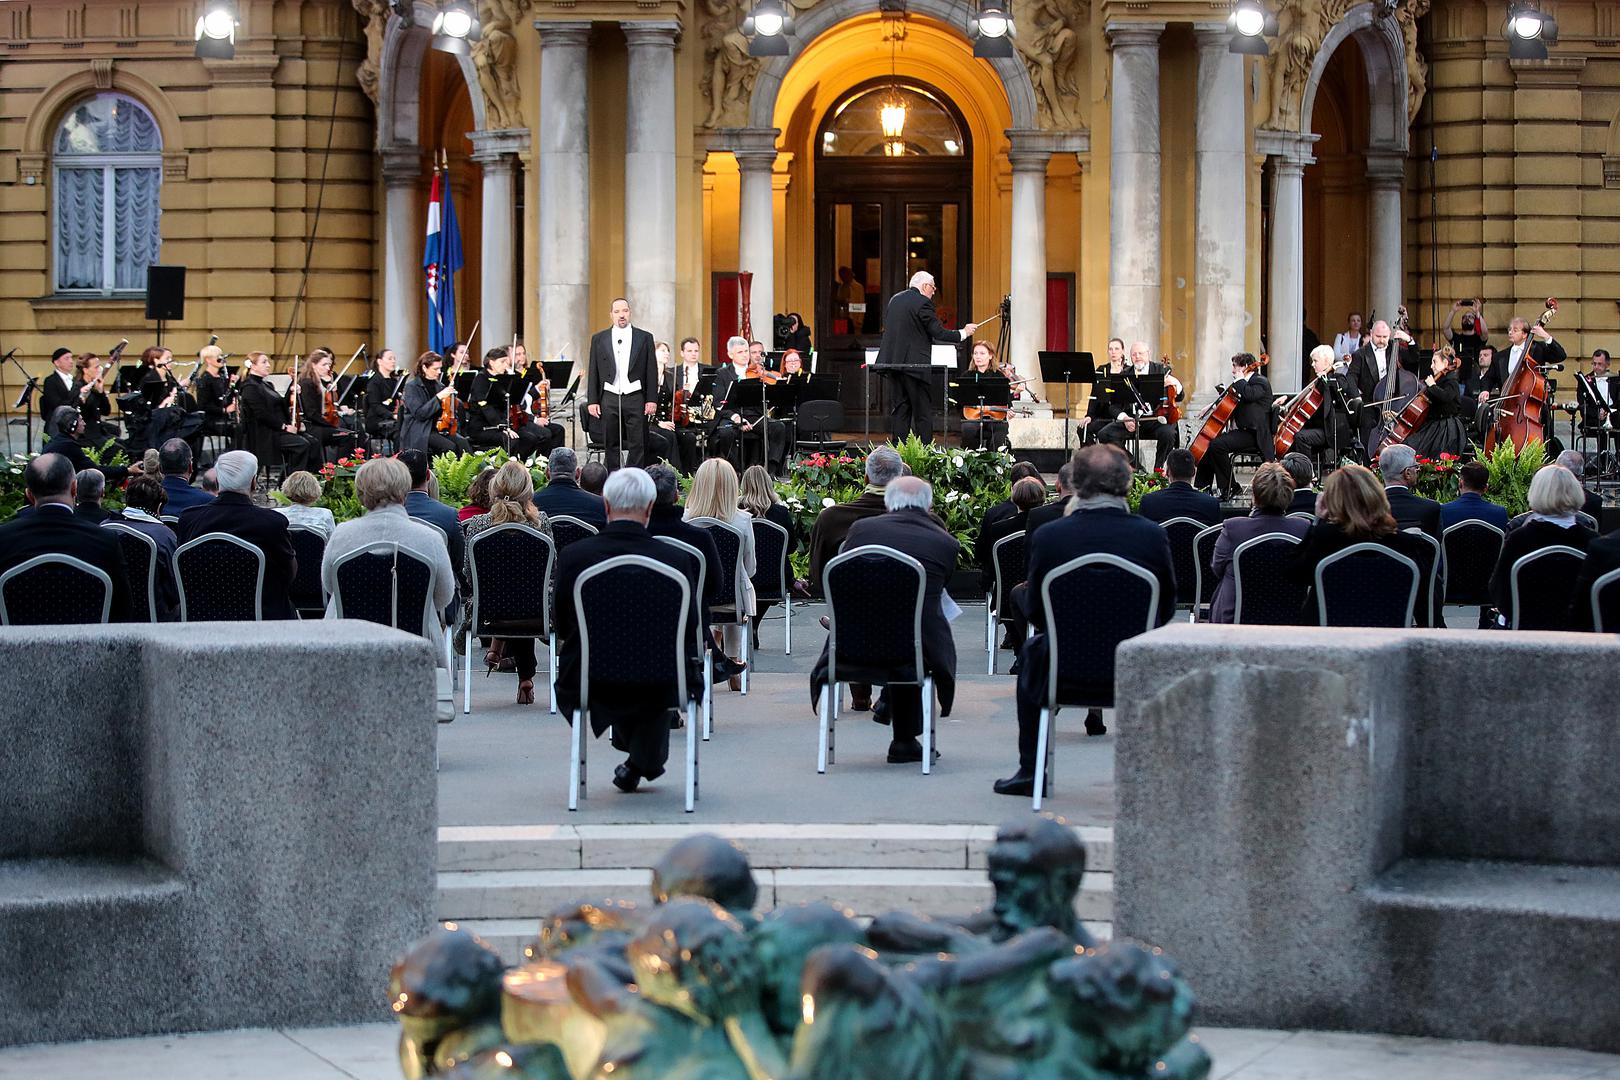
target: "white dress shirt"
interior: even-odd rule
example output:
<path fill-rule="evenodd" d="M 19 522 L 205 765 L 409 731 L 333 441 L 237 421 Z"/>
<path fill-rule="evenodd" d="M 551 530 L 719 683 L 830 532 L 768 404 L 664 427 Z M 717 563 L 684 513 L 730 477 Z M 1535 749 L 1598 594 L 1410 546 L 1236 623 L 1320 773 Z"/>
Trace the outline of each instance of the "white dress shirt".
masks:
<path fill-rule="evenodd" d="M 1509 379 L 1515 373 L 1528 347 L 1529 343 L 1528 338 L 1526 341 L 1511 347 L 1509 363 Z"/>
<path fill-rule="evenodd" d="M 1383 379 L 1387 374 L 1389 346 L 1381 349 L 1376 346 L 1371 346 L 1376 365 L 1379 379 Z"/>
<path fill-rule="evenodd" d="M 628 326 L 621 328 L 615 326 L 610 329 L 615 365 L 615 375 L 613 380 L 603 388 L 608 391 L 620 395 L 632 394 L 641 390 L 640 380 L 632 381 L 629 376 L 630 353 L 632 334 L 632 328 Z"/>

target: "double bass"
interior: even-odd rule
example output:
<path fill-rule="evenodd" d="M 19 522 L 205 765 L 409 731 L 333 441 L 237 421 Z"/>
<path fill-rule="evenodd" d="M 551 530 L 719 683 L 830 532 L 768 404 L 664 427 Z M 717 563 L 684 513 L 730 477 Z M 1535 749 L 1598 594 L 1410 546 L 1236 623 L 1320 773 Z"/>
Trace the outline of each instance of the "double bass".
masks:
<path fill-rule="evenodd" d="M 1531 440 L 1543 440 L 1544 416 L 1549 405 L 1546 379 L 1532 355 L 1534 340 L 1527 333 L 1525 351 L 1518 367 L 1502 390 L 1500 410 L 1493 425 L 1486 433 L 1485 450 L 1490 452 L 1503 442 L 1511 441 L 1519 451 Z M 1560 307 L 1556 298 L 1550 297 L 1545 302 L 1545 309 L 1534 325 L 1544 328 Z"/>
<path fill-rule="evenodd" d="M 1188 447 L 1195 461 L 1200 462 L 1213 440 L 1221 434 L 1240 404 L 1235 385 L 1229 385 L 1223 392 L 1198 418 L 1201 428 Z M 1256 373 L 1269 364 L 1269 355 L 1262 353 L 1255 361 L 1244 368 L 1244 376 Z"/>
<path fill-rule="evenodd" d="M 1411 435 L 1423 426 L 1428 418 L 1431 401 L 1427 393 L 1421 392 L 1410 400 L 1398 415 L 1384 445 L 1405 443 Z M 1435 375 L 1436 380 L 1457 370 L 1461 362 L 1453 347 L 1448 344 L 1440 352 L 1445 364 L 1444 369 Z"/>

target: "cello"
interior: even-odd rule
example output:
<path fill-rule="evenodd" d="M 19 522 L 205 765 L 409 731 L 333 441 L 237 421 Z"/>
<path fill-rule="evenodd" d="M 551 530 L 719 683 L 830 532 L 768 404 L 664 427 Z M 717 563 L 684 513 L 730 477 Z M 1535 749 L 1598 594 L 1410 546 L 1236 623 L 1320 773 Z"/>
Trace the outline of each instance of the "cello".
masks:
<path fill-rule="evenodd" d="M 1521 451 L 1528 441 L 1543 439 L 1545 412 L 1548 406 L 1547 381 L 1533 355 L 1534 340 L 1527 334 L 1525 350 L 1519 366 L 1502 389 L 1501 400 L 1503 404 L 1492 427 L 1486 433 L 1485 450 L 1490 452 L 1503 442 L 1510 441 Z M 1545 309 L 1533 325 L 1544 328 L 1560 307 L 1556 298 L 1550 297 L 1546 300 Z"/>
<path fill-rule="evenodd" d="M 1284 409 L 1274 440 L 1274 453 L 1279 458 L 1291 451 L 1296 436 L 1322 407 L 1325 397 L 1322 386 L 1323 376 L 1317 376 L 1289 402 Z"/>
<path fill-rule="evenodd" d="M 1405 443 L 1412 434 L 1423 426 L 1428 418 L 1431 401 L 1427 392 L 1420 392 L 1411 399 L 1398 415 L 1384 445 Z M 1432 374 L 1436 381 L 1460 367 L 1460 359 L 1449 343 L 1440 352 L 1445 365 L 1441 371 Z"/>
<path fill-rule="evenodd" d="M 1182 389 L 1174 379 L 1171 357 L 1167 353 L 1161 358 L 1165 379 L 1165 401 L 1155 409 L 1153 416 L 1169 424 L 1179 424 L 1182 414 L 1180 406 Z"/>
<path fill-rule="evenodd" d="M 1213 440 L 1220 435 L 1230 420 L 1239 404 L 1239 399 L 1234 385 L 1228 385 L 1220 396 L 1212 402 L 1198 418 L 1201 428 L 1188 447 L 1195 461 L 1200 462 Z M 1269 363 L 1269 355 L 1262 353 L 1260 357 L 1243 369 L 1244 376 L 1258 372 Z"/>

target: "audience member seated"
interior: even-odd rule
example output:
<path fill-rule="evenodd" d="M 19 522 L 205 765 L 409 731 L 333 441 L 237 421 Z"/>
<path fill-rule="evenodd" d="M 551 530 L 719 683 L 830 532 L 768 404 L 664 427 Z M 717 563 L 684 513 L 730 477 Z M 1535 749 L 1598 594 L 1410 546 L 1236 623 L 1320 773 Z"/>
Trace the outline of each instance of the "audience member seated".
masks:
<path fill-rule="evenodd" d="M 121 517 L 117 512 L 105 510 L 103 503 L 105 492 L 105 477 L 99 468 L 90 468 L 77 473 L 76 494 L 74 511 L 77 516 L 93 525 L 99 525 L 108 520 L 117 520 Z"/>
<path fill-rule="evenodd" d="M 1045 489 L 1044 481 L 1039 470 L 1029 461 L 1017 461 L 1010 469 L 1008 479 L 1009 485 L 1015 485 L 1022 479 L 1031 478 L 1042 482 L 1043 502 Z M 1018 512 L 1010 495 L 1009 498 L 995 504 L 986 511 L 980 525 L 981 536 L 984 528 L 993 522 L 1002 518 L 1009 517 Z"/>
<path fill-rule="evenodd" d="M 995 570 L 993 555 L 995 544 L 1005 537 L 1026 529 L 1028 515 L 1045 502 L 1046 490 L 1044 484 L 1038 479 L 1025 478 L 1014 482 L 1010 500 L 1015 509 L 1015 513 L 987 523 L 981 527 L 975 545 L 975 558 L 980 570 L 980 590 L 987 594 L 993 592 L 995 585 Z M 1018 582 L 1009 582 L 1009 588 Z"/>
<path fill-rule="evenodd" d="M 444 536 L 451 565 L 458 575 L 464 564 L 464 539 L 456 510 L 439 500 L 430 492 L 437 490 L 428 455 L 421 450 L 404 450 L 395 457 L 408 468 L 412 488 L 403 505 L 408 515 L 438 528 Z"/>
<path fill-rule="evenodd" d="M 130 480 L 123 492 L 126 504 L 120 523 L 143 533 L 156 543 L 156 582 L 158 618 L 162 621 L 178 620 L 179 611 L 178 591 L 174 574 L 173 554 L 178 544 L 174 531 L 160 520 L 166 505 L 167 494 L 163 484 L 154 476 L 137 476 Z"/>
<path fill-rule="evenodd" d="M 167 496 L 166 513 L 172 516 L 177 516 L 190 507 L 210 502 L 214 496 L 208 492 L 191 485 L 195 460 L 190 446 L 184 439 L 174 438 L 165 442 L 158 451 L 158 465 L 162 475 L 162 483 Z"/>
<path fill-rule="evenodd" d="M 1584 490 L 1578 478 L 1569 470 L 1559 465 L 1548 465 L 1540 469 L 1532 479 L 1528 494 L 1530 510 L 1525 521 L 1507 534 L 1491 583 L 1491 597 L 1504 625 L 1512 625 L 1511 571 L 1514 564 L 1523 557 L 1543 548 L 1562 545 L 1586 552 L 1597 535 L 1595 530 L 1577 519 L 1584 501 Z"/>
<path fill-rule="evenodd" d="M 1227 519 L 1216 541 L 1211 567 L 1217 583 L 1212 599 L 1210 621 L 1216 623 L 1233 623 L 1235 615 L 1236 591 L 1235 574 L 1232 570 L 1232 557 L 1239 545 L 1258 536 L 1277 533 L 1303 538 L 1312 524 L 1307 519 L 1287 517 L 1295 488 L 1284 464 L 1273 462 L 1263 464 L 1252 479 L 1251 488 L 1253 508 L 1248 516 Z"/>
<path fill-rule="evenodd" d="M 1026 523 L 1027 539 L 1032 539 L 1038 529 L 1044 525 L 1060 519 L 1067 513 L 1073 492 L 1072 460 L 1060 466 L 1057 476 L 1057 493 L 1055 498 L 1029 511 Z"/>
<path fill-rule="evenodd" d="M 704 562 L 703 584 L 706 595 L 700 598 L 702 609 L 702 626 L 707 629 L 710 625 L 709 605 L 729 603 L 731 598 L 719 596 L 717 590 L 722 581 L 723 569 L 715 542 L 709 530 L 686 522 L 680 503 L 679 477 L 675 469 L 668 464 L 658 463 L 646 469 L 655 486 L 655 499 L 646 529 L 654 536 L 665 536 L 685 542 L 700 551 Z M 711 631 L 704 635 L 707 648 L 717 673 L 726 678 L 740 675 L 746 666 L 730 660 Z"/>
<path fill-rule="evenodd" d="M 1165 488 L 1145 494 L 1140 501 L 1138 513 L 1149 520 L 1160 524 L 1173 518 L 1186 517 L 1199 521 L 1207 526 L 1222 524 L 1223 516 L 1219 499 L 1212 495 L 1195 489 L 1192 482 L 1196 474 L 1197 464 L 1190 451 L 1183 448 L 1170 451 L 1164 461 L 1164 474 L 1170 482 Z"/>
<path fill-rule="evenodd" d="M 534 495 L 536 507 L 551 517 L 564 516 L 574 517 L 600 530 L 607 523 L 603 499 L 598 495 L 582 490 L 578 481 L 579 468 L 575 451 L 567 447 L 556 447 L 548 456 L 549 482 Z"/>
<path fill-rule="evenodd" d="M 1314 584 L 1316 568 L 1323 559 L 1356 543 L 1377 543 L 1413 560 L 1419 568 L 1419 591 L 1413 614 L 1416 625 L 1427 626 L 1430 621 L 1429 579 L 1435 555 L 1432 547 L 1421 538 L 1401 532 L 1391 511 L 1388 498 L 1380 478 L 1369 469 L 1358 465 L 1344 465 L 1328 476 L 1318 503 L 1318 519 L 1304 535 L 1304 540 L 1289 570 L 1290 578 L 1308 589 L 1301 617 L 1303 624 L 1316 625 L 1319 620 Z"/>
<path fill-rule="evenodd" d="M 1485 464 L 1476 461 L 1463 464 L 1458 471 L 1459 483 L 1459 495 L 1441 506 L 1441 525 L 1443 530 L 1466 521 L 1481 521 L 1503 531 L 1507 530 L 1509 516 L 1506 508 L 1486 499 L 1489 471 Z"/>
<path fill-rule="evenodd" d="M 122 552 L 113 532 L 88 523 L 74 513 L 76 474 L 72 461 L 57 453 L 42 453 L 27 464 L 24 471 L 25 496 L 33 511 L 19 514 L 0 526 L 0 573 L 40 555 L 67 555 L 106 572 L 113 584 L 109 620 L 120 623 L 129 619 L 129 586 Z"/>
<path fill-rule="evenodd" d="M 288 474 L 280 486 L 280 492 L 291 501 L 288 505 L 274 508 L 288 518 L 289 523 L 314 529 L 329 538 L 336 526 L 333 511 L 317 505 L 323 491 L 322 482 L 310 472 L 300 470 Z"/>
<path fill-rule="evenodd" d="M 1437 540 L 1441 540 L 1441 503 L 1415 494 L 1409 488 L 1419 474 L 1415 451 L 1404 443 L 1384 447 L 1380 454 L 1378 465 L 1383 478 L 1388 504 L 1399 529 L 1419 528 Z"/>
<path fill-rule="evenodd" d="M 1576 581 L 1571 602 L 1570 629 L 1590 631 L 1595 629 L 1591 605 L 1591 592 L 1593 584 L 1605 574 L 1620 568 L 1620 532 L 1592 538 L 1586 550 L 1586 557 Z"/>
<path fill-rule="evenodd" d="M 1024 614 L 1032 630 L 1020 652 L 1016 697 L 1017 702 L 1019 767 L 1014 775 L 994 782 L 995 793 L 1030 797 L 1033 792 L 1040 710 L 1048 692 L 1049 643 L 1041 589 L 1048 575 L 1061 564 L 1087 554 L 1115 554 L 1153 573 L 1160 585 L 1155 625 L 1164 625 L 1173 615 L 1176 602 L 1176 585 L 1169 539 L 1161 527 L 1129 511 L 1127 497 L 1133 480 L 1129 458 L 1121 449 L 1105 444 L 1097 444 L 1077 450 L 1069 465 L 1074 490 L 1073 509 L 1068 515 L 1044 528 L 1029 541 L 1026 585 L 1020 594 Z M 1089 710 L 1085 724 L 1087 735 L 1106 734 L 1100 710 Z"/>
<path fill-rule="evenodd" d="M 1313 488 L 1315 477 L 1315 467 L 1310 457 L 1304 453 L 1290 452 L 1281 459 L 1281 463 L 1288 472 L 1294 487 L 1294 492 L 1287 513 L 1305 512 L 1314 515 L 1319 492 Z"/>
<path fill-rule="evenodd" d="M 727 459 L 709 457 L 696 471 L 686 500 L 684 516 L 687 521 L 701 517 L 714 518 L 735 526 L 740 534 L 742 578 L 739 583 L 742 596 L 737 618 L 751 618 L 754 613 L 754 587 L 751 579 L 757 568 L 751 515 L 740 508 L 737 474 Z M 727 621 L 722 627 L 724 651 L 734 663 L 738 663 L 742 652 L 742 627 L 736 622 Z M 715 605 L 727 607 L 738 601 L 736 596 L 715 597 Z M 731 690 L 741 690 L 740 676 L 732 676 L 729 683 Z"/>
<path fill-rule="evenodd" d="M 458 519 L 463 523 L 476 516 L 487 514 L 490 508 L 490 485 L 497 470 L 487 465 L 469 485 L 467 495 L 467 503 L 458 510 Z"/>
<path fill-rule="evenodd" d="M 472 538 L 487 529 L 500 524 L 515 523 L 527 525 L 550 537 L 552 533 L 549 519 L 534 506 L 533 480 L 527 466 L 519 459 L 509 459 L 497 472 L 488 486 L 489 511 L 466 520 L 462 527 L 470 552 Z M 533 682 L 537 667 L 535 641 L 531 638 L 494 639 L 485 659 L 491 669 L 496 669 L 502 656 L 513 659 L 519 681 L 516 704 L 533 704 Z M 462 579 L 472 583 L 470 553 L 462 571 Z M 470 615 L 470 591 L 467 600 Z"/>
<path fill-rule="evenodd" d="M 1595 491 L 1585 488 L 1586 464 L 1584 455 L 1577 450 L 1565 450 L 1557 456 L 1556 463 L 1570 471 L 1583 486 L 1583 505 L 1580 510 L 1590 519 L 1596 528 L 1602 519 L 1602 499 Z"/>
<path fill-rule="evenodd" d="M 212 466 L 202 472 L 197 482 L 197 486 L 200 491 L 211 498 L 218 496 L 220 490 L 217 470 Z"/>
<path fill-rule="evenodd" d="M 601 498 L 609 472 L 607 467 L 600 462 L 588 461 L 579 467 L 578 474 L 578 483 L 581 491 Z"/>
<path fill-rule="evenodd" d="M 254 505 L 250 496 L 259 467 L 258 458 L 246 451 L 228 451 L 218 458 L 214 468 L 220 481 L 221 493 L 208 503 L 192 507 L 181 514 L 176 529 L 177 540 L 182 545 L 205 534 L 218 532 L 233 535 L 258 547 L 265 555 L 262 617 L 267 620 L 292 619 L 296 616 L 288 593 L 296 575 L 296 557 L 289 538 L 287 518 L 275 511 Z"/>
<path fill-rule="evenodd" d="M 558 708 L 570 722 L 579 706 L 579 686 L 582 660 L 579 616 L 574 603 L 574 587 L 582 572 L 619 555 L 640 555 L 675 569 L 686 577 L 696 595 L 697 570 L 689 556 L 649 534 L 647 526 L 655 496 L 655 484 L 643 469 L 625 466 L 610 475 L 603 492 L 607 521 L 601 533 L 574 542 L 561 552 L 555 594 L 555 625 L 559 640 Z M 628 756 L 615 770 L 613 783 L 623 792 L 634 792 L 642 781 L 661 777 L 668 757 L 671 711 L 662 704 L 649 706 L 646 686 L 627 686 L 591 681 L 591 725 L 596 736 L 612 727 L 612 745 Z M 688 673 L 689 693 L 701 686 L 701 674 L 693 667 Z M 689 633 L 695 641 L 698 604 L 693 604 Z M 599 621 L 597 633 L 608 632 Z"/>
<path fill-rule="evenodd" d="M 56 433 L 46 444 L 43 452 L 61 455 L 71 463 L 76 473 L 92 468 L 100 469 L 107 483 L 119 486 L 133 472 L 140 472 L 138 467 L 115 465 L 97 465 L 86 452 L 86 445 L 84 441 L 85 425 L 79 410 L 73 406 L 65 405 L 58 408 L 51 418 Z"/>
<path fill-rule="evenodd" d="M 889 547 L 920 561 L 926 576 L 922 615 L 923 659 L 926 672 L 933 676 L 942 716 L 949 716 L 954 695 L 956 656 L 954 639 L 942 605 L 945 587 L 957 563 L 960 544 L 932 515 L 933 493 L 930 485 L 917 477 L 901 476 L 887 482 L 883 493 L 886 513 L 861 519 L 851 526 L 844 543 L 844 551 L 870 545 Z M 923 712 L 921 686 L 886 686 L 872 719 L 891 725 L 892 737 L 886 761 L 896 764 L 920 762 Z M 814 707 L 827 680 L 830 660 L 825 644 L 811 676 L 811 700 Z"/>
<path fill-rule="evenodd" d="M 797 550 L 799 539 L 797 523 L 793 514 L 781 500 L 767 470 L 761 465 L 749 465 L 742 474 L 739 490 L 739 507 L 752 518 L 766 520 L 786 530 L 786 552 L 789 557 Z M 753 620 L 753 628 L 756 640 L 759 627 L 772 602 L 759 602 L 756 598 L 756 608 Z M 764 566 L 759 569 L 769 575 L 766 580 L 773 580 L 778 570 L 773 566 Z M 791 588 L 791 568 L 789 568 L 789 588 Z"/>
<path fill-rule="evenodd" d="M 883 493 L 889 483 L 903 474 L 904 465 L 898 453 L 890 445 L 876 447 L 868 456 L 865 463 L 866 487 L 862 494 L 847 503 L 823 509 L 817 517 L 809 541 L 809 591 L 816 596 L 821 596 L 823 573 L 826 563 L 839 554 L 850 529 L 856 522 L 885 512 Z"/>

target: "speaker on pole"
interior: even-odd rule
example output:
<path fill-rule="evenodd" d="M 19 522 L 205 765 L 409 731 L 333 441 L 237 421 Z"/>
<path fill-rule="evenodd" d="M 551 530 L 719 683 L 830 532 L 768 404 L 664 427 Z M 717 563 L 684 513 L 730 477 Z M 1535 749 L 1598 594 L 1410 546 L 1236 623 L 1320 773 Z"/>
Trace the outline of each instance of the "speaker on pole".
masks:
<path fill-rule="evenodd" d="M 162 321 L 181 320 L 184 316 L 186 266 L 148 265 L 147 271 L 145 319 Z"/>

